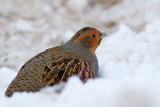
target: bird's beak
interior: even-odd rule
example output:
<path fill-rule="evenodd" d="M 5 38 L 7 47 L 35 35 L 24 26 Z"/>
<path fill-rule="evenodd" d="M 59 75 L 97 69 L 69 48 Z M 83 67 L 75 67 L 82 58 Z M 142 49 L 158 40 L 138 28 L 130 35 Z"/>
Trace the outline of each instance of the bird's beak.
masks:
<path fill-rule="evenodd" d="M 101 33 L 101 37 L 103 40 L 103 38 L 108 36 L 107 33 L 103 32 L 99 32 Z"/>

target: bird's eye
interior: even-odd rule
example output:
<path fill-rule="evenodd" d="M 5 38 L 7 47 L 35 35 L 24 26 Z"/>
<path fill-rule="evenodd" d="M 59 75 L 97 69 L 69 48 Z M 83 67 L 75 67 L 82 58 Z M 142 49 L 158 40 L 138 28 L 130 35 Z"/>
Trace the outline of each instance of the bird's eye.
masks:
<path fill-rule="evenodd" d="M 94 38 L 97 36 L 94 34 L 91 36 Z"/>

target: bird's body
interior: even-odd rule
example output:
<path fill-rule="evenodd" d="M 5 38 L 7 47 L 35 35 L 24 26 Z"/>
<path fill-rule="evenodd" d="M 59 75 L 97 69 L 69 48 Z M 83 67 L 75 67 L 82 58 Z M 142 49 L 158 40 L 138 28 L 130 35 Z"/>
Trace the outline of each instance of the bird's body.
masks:
<path fill-rule="evenodd" d="M 46 86 L 51 85 L 56 85 L 60 83 L 62 81 L 66 81 L 68 77 L 72 76 L 73 75 L 78 75 L 82 81 L 86 81 L 89 78 L 93 78 L 97 77 L 98 71 L 98 63 L 97 58 L 93 50 L 94 48 L 96 49 L 98 44 L 100 43 L 100 36 L 96 45 L 92 47 L 91 48 L 92 43 L 87 41 L 90 40 L 88 36 L 83 35 L 91 33 L 91 31 L 96 35 L 100 35 L 100 32 L 94 28 L 86 27 L 79 31 L 73 36 L 71 40 L 70 40 L 66 43 L 60 46 L 55 47 L 48 49 L 41 53 L 40 53 L 31 59 L 23 65 L 18 74 L 11 83 L 8 88 L 6 92 L 6 96 L 10 96 L 15 92 L 28 91 L 26 92 L 33 91 L 37 91 Z"/>

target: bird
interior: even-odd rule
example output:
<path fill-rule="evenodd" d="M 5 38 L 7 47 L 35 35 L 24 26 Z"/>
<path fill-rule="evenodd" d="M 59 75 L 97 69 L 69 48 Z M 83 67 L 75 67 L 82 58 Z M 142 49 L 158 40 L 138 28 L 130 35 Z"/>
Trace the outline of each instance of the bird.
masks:
<path fill-rule="evenodd" d="M 21 68 L 18 73 L 17 75 L 10 84 L 7 89 L 5 93 L 6 96 L 10 97 L 12 96 L 14 92 L 22 92 L 24 91 L 29 92 L 33 92 L 38 91 L 42 88 L 49 86 L 52 86 L 60 84 L 62 82 L 67 82 L 67 79 L 72 76 L 78 76 L 81 80 L 85 82 L 89 79 L 91 78 L 93 79 L 97 77 L 98 75 L 98 71 L 99 67 L 97 58 L 95 52 L 98 46 L 99 46 L 102 39 L 107 36 L 107 34 L 95 28 L 91 27 L 84 27 L 77 31 L 70 40 L 63 44 L 62 45 L 50 48 L 36 55 L 25 63 Z"/>

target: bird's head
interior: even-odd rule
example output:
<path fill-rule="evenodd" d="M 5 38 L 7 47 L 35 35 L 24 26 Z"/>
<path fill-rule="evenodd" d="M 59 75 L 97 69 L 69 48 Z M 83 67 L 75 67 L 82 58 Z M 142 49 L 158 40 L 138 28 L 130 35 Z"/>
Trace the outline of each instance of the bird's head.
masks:
<path fill-rule="evenodd" d="M 91 27 L 85 27 L 81 29 L 71 38 L 71 41 L 80 45 L 84 47 L 89 49 L 93 55 L 95 55 L 95 51 L 98 46 L 103 38 L 107 36 L 107 34 L 96 29 Z"/>

